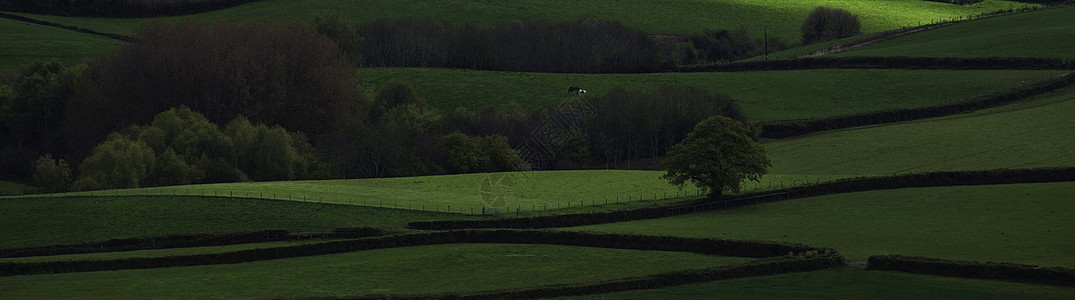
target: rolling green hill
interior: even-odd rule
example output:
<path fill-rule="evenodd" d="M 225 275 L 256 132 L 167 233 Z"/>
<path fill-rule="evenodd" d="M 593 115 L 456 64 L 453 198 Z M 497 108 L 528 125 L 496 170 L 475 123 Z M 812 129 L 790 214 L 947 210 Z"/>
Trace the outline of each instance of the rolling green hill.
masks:
<path fill-rule="evenodd" d="M 1055 9 L 981 19 L 969 22 L 963 22 L 935 29 L 911 34 L 887 40 L 850 51 L 839 53 L 834 56 L 899 56 L 922 57 L 1026 57 L 1075 58 L 1075 22 L 1071 21 L 1075 13 L 1075 5 Z"/>
<path fill-rule="evenodd" d="M 820 175 L 824 174 L 859 175 L 880 175 L 937 171 L 982 170 L 1005 168 L 1075 167 L 1075 123 L 1071 123 L 1071 116 L 1075 114 L 1075 88 L 1070 87 L 1031 100 L 963 115 L 834 131 L 801 138 L 770 142 L 765 144 L 773 164 L 772 174 Z"/>
<path fill-rule="evenodd" d="M 565 90 L 571 86 L 583 86 L 589 96 L 602 96 L 613 89 L 652 90 L 661 85 L 698 87 L 711 93 L 725 95 L 736 100 L 753 123 L 798 119 L 818 118 L 882 110 L 931 106 L 951 103 L 996 93 L 1026 84 L 1066 73 L 1061 71 L 1010 71 L 894 70 L 818 70 L 696 73 L 620 74 L 559 74 L 414 68 L 362 68 L 357 71 L 360 84 L 371 93 L 395 78 L 410 82 L 429 105 L 443 111 L 450 111 L 458 107 L 478 108 L 493 104 L 516 103 L 526 109 L 552 107 L 572 98 Z"/>
<path fill-rule="evenodd" d="M 17 288 L 0 288 L 0 297 L 11 299 L 46 298 L 112 299 L 121 298 L 196 298 L 259 299 L 279 297 L 320 296 L 346 296 L 368 294 L 384 294 L 456 292 L 531 287 L 543 285 L 588 282 L 687 269 L 699 269 L 747 261 L 746 258 L 714 256 L 690 253 L 546 245 L 465 244 L 449 244 L 361 251 L 338 254 L 271 260 L 234 264 L 45 275 L 0 277 L 0 286 Z"/>
<path fill-rule="evenodd" d="M 1071 201 L 1071 195 L 1075 194 L 1075 182 L 1053 183 L 918 188 L 838 194 L 770 203 L 731 210 L 692 214 L 665 218 L 576 227 L 569 230 L 695 237 L 781 241 L 833 248 L 852 260 L 862 260 L 872 255 L 895 254 L 966 260 L 1026 263 L 1042 266 L 1075 267 L 1075 241 L 1069 237 L 1075 225 L 1068 221 L 1075 217 L 1075 201 Z"/>
<path fill-rule="evenodd" d="M 432 18 L 441 19 L 453 24 L 467 24 L 484 25 L 510 22 L 514 20 L 543 20 L 551 22 L 570 22 L 586 16 L 595 16 L 608 20 L 617 21 L 646 32 L 668 34 L 688 34 L 700 32 L 705 28 L 732 29 L 744 24 L 756 29 L 772 28 L 771 34 L 793 42 L 800 41 L 800 24 L 814 6 L 827 6 L 844 8 L 860 16 L 863 32 L 875 32 L 949 19 L 1032 5 L 1014 2 L 987 0 L 978 4 L 966 6 L 916 0 L 805 0 L 789 1 L 769 0 L 765 1 L 733 0 L 614 1 L 526 0 L 508 2 L 467 0 L 431 1 L 427 0 L 379 1 L 322 0 L 315 1 L 264 0 L 235 7 L 186 17 L 201 19 L 237 19 L 256 17 L 276 20 L 311 19 L 314 15 L 336 13 L 351 23 L 363 23 L 384 19 Z M 75 18 L 42 15 L 20 14 L 25 16 L 117 34 L 131 34 L 144 19 Z"/>
<path fill-rule="evenodd" d="M 23 23 L 5 19 L 0 19 L 0 49 L 0 73 L 4 73 L 17 70 L 36 61 L 48 62 L 54 60 L 69 64 L 79 62 L 85 58 L 92 58 L 102 56 L 111 52 L 116 48 L 119 41 L 103 37 L 55 28 Z"/>

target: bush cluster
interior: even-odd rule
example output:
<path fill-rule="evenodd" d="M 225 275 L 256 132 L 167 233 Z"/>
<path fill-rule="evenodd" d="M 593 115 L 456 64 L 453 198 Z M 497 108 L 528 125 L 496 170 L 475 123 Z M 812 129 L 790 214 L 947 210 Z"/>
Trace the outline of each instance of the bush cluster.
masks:
<path fill-rule="evenodd" d="M 860 33 L 861 24 L 857 16 L 844 9 L 834 8 L 819 6 L 812 11 L 803 22 L 801 27 L 803 44 L 811 44 L 836 39 L 849 37 Z"/>
<path fill-rule="evenodd" d="M 932 258 L 903 256 L 899 255 L 881 255 L 869 257 L 868 264 L 869 269 L 898 271 L 948 276 L 962 277 L 1035 283 L 1064 286 L 1075 286 L 1075 269 L 1052 267 L 1045 268 L 1031 265 L 1004 263 L 947 260 Z"/>

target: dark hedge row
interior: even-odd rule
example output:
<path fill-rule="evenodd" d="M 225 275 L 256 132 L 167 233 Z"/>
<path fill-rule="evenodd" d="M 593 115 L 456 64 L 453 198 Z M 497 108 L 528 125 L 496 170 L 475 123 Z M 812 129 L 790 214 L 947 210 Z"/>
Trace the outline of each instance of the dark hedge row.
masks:
<path fill-rule="evenodd" d="M 599 294 L 622 291 L 659 288 L 727 279 L 797 272 L 803 272 L 838 267 L 844 265 L 843 257 L 833 255 L 821 255 L 807 258 L 795 257 L 785 257 L 717 267 L 673 272 L 587 283 L 553 285 L 530 288 L 484 291 L 465 293 L 451 293 L 404 295 L 371 295 L 348 297 L 301 297 L 298 299 L 510 299 L 543 298 L 567 296 Z"/>
<path fill-rule="evenodd" d="M 90 17 L 147 17 L 172 16 L 205 12 L 235 6 L 257 0 L 35 0 L 31 1 L 23 0 L 0 0 L 0 7 L 7 11 L 67 16 Z"/>
<path fill-rule="evenodd" d="M 963 70 L 1022 70 L 1075 69 L 1075 60 L 1054 58 L 993 57 L 989 58 L 944 58 L 904 57 L 894 56 L 892 57 L 857 57 L 835 58 L 803 58 L 791 60 L 776 60 L 743 62 L 687 67 L 680 68 L 680 72 L 726 72 L 776 70 L 842 69 L 940 69 Z"/>
<path fill-rule="evenodd" d="M 1041 168 L 1031 169 L 943 172 L 851 179 L 772 191 L 742 194 L 734 198 L 718 200 L 705 199 L 662 206 L 627 210 L 521 218 L 513 218 L 493 220 L 413 222 L 407 226 L 414 229 L 437 230 L 472 228 L 540 228 L 567 227 L 657 218 L 703 211 L 726 209 L 767 202 L 821 195 L 862 191 L 918 187 L 1028 183 L 1075 181 L 1075 168 Z"/>
<path fill-rule="evenodd" d="M 716 255 L 751 257 L 774 257 L 793 253 L 799 255 L 809 252 L 836 254 L 833 249 L 815 248 L 803 245 L 755 241 L 741 241 L 641 236 L 613 234 L 520 230 L 459 230 L 408 234 L 272 248 L 255 249 L 223 253 L 109 260 L 41 262 L 37 263 L 0 263 L 0 276 L 99 271 L 106 270 L 138 269 L 217 264 L 226 264 L 295 257 L 321 255 L 376 249 L 412 246 L 457 243 L 547 244 L 643 250 L 676 251 Z"/>
<path fill-rule="evenodd" d="M 881 255 L 869 257 L 868 269 L 897 271 L 948 276 L 1025 282 L 1064 286 L 1075 286 L 1075 269 L 1052 267 L 1045 268 L 1031 265 L 1004 263 L 948 260 L 931 258 L 894 255 Z"/>
<path fill-rule="evenodd" d="M 230 245 L 238 244 L 319 238 L 354 238 L 376 236 L 388 234 L 385 230 L 377 228 L 339 228 L 330 232 L 320 233 L 294 233 L 283 230 L 271 230 L 251 232 L 187 235 L 176 235 L 114 239 L 98 242 L 0 249 L 0 257 L 20 257 L 109 252 L 144 250 L 189 247 L 196 247 Z"/>
<path fill-rule="evenodd" d="M 1075 83 L 1075 74 L 1069 74 L 1055 79 L 1025 87 L 1018 88 L 995 95 L 981 97 L 967 102 L 938 106 L 909 109 L 900 109 L 845 116 L 811 120 L 783 122 L 760 125 L 761 129 L 760 138 L 784 138 L 798 136 L 823 131 L 861 126 L 905 121 L 937 117 L 950 115 L 983 109 L 989 107 L 1010 103 L 1067 87 Z"/>
<path fill-rule="evenodd" d="M 46 26 L 59 28 L 76 31 L 84 33 L 102 36 L 124 41 L 130 41 L 131 37 L 115 34 L 98 32 L 93 30 L 74 26 L 70 26 L 46 21 L 29 18 L 0 12 L 0 18 L 4 18 L 22 22 Z M 4 5 L 0 4 L 0 8 Z"/>

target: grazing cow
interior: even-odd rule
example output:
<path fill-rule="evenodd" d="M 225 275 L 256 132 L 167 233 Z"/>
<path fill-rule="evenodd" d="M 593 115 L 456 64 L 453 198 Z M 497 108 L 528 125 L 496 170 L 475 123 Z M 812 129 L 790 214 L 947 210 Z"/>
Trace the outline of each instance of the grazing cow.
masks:
<path fill-rule="evenodd" d="M 572 86 L 573 87 L 569 87 L 568 90 L 569 93 L 578 93 L 579 90 L 581 90 L 580 87 Z"/>

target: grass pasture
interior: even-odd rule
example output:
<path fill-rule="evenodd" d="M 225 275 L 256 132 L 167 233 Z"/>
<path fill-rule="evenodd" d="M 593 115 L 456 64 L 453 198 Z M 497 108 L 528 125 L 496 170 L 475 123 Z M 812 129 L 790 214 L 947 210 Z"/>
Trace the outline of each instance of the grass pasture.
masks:
<path fill-rule="evenodd" d="M 446 244 L 373 250 L 327 255 L 272 260 L 235 264 L 24 276 L 0 277 L 0 297 L 14 299 L 41 298 L 65 298 L 98 299 L 165 297 L 170 298 L 213 298 L 246 299 L 282 297 L 456 292 L 531 287 L 543 285 L 598 281 L 688 269 L 698 269 L 748 261 L 748 258 L 710 256 L 691 253 L 631 250 L 545 245 L 473 244 Z"/>
<path fill-rule="evenodd" d="M 1071 123 L 1071 116 L 1075 114 L 1075 87 L 1065 89 L 1013 104 L 962 115 L 825 132 L 812 136 L 770 142 L 765 145 L 773 164 L 772 173 L 806 175 L 838 174 L 881 175 L 938 171 L 984 170 L 1007 168 L 1075 167 L 1075 123 Z"/>
<path fill-rule="evenodd" d="M 325 204 L 253 199 L 172 196 L 128 197 L 17 198 L 0 199 L 0 211 L 4 211 L 6 217 L 0 219 L 0 248 L 62 244 L 135 237 L 188 234 L 254 231 L 278 229 L 295 230 L 328 230 L 339 227 L 403 226 L 412 221 L 439 219 L 462 219 L 467 217 L 455 214 Z"/>
<path fill-rule="evenodd" d="M 1012 299 L 1075 299 L 1075 289 L 1055 286 L 1021 283 L 880 271 L 870 271 L 845 268 L 795 273 L 724 280 L 662 288 L 563 298 L 556 299 L 652 299 L 660 298 L 689 299 L 713 299 L 714 295 L 729 299 L 934 299 L 940 300 L 955 299 L 1005 300 Z"/>
<path fill-rule="evenodd" d="M 1075 226 L 1069 221 L 1075 217 L 1075 201 L 1070 200 L 1075 191 L 1075 182 L 1053 183 L 943 187 L 884 190 L 830 195 L 770 203 L 724 211 L 701 213 L 664 218 L 577 227 L 569 230 L 711 238 L 778 241 L 833 248 L 851 260 L 864 260 L 869 256 L 887 253 L 963 260 L 1013 262 L 1046 266 L 1075 267 L 1075 241 L 1069 237 Z"/>
<path fill-rule="evenodd" d="M 828 117 L 882 110 L 932 106 L 951 103 L 997 93 L 1023 85 L 1022 81 L 1034 82 L 1067 73 L 1060 71 L 1010 71 L 894 70 L 823 70 L 687 73 L 625 74 L 562 74 L 411 68 L 364 68 L 357 71 L 360 84 L 372 92 L 395 79 L 407 81 L 414 86 L 419 97 L 424 98 L 429 105 L 442 111 L 450 111 L 458 107 L 478 108 L 494 104 L 515 103 L 525 109 L 553 107 L 572 98 L 565 90 L 570 86 L 579 86 L 587 89 L 587 95 L 602 96 L 614 89 L 653 90 L 662 85 L 697 87 L 714 94 L 721 94 L 735 99 L 753 123 Z"/>
<path fill-rule="evenodd" d="M 68 64 L 81 62 L 85 58 L 93 58 L 106 55 L 114 50 L 119 42 L 108 38 L 55 28 L 18 22 L 7 19 L 0 19 L 0 49 L 0 73 L 15 71 L 36 61 L 42 61 L 46 62 L 54 60 Z"/>
<path fill-rule="evenodd" d="M 1075 7 L 1069 6 L 1055 9 L 988 18 L 969 22 L 964 22 L 894 38 L 854 50 L 836 54 L 836 56 L 879 56 L 942 57 L 1024 57 L 1075 58 L 1075 22 L 1071 21 L 1075 13 Z"/>
<path fill-rule="evenodd" d="M 283 241 L 237 244 L 231 245 L 196 247 L 172 248 L 146 250 L 124 251 L 91 253 L 42 256 L 12 257 L 0 258 L 0 263 L 23 263 L 48 262 L 103 260 L 110 260 L 136 258 L 153 258 L 175 256 L 210 254 L 233 252 L 256 249 L 296 246 L 300 245 L 321 243 L 334 240 L 299 240 L 297 241 Z"/>
<path fill-rule="evenodd" d="M 532 210 L 539 214 L 552 213 L 573 213 L 637 207 L 679 201 L 697 196 L 698 190 L 690 184 L 681 190 L 660 178 L 664 171 L 608 170 L 571 170 L 567 171 L 543 171 L 519 173 L 485 173 L 394 178 L 271 182 L 228 183 L 84 192 L 34 196 L 65 198 L 71 196 L 89 196 L 93 198 L 110 199 L 114 196 L 135 196 L 148 198 L 179 196 L 236 197 L 251 201 L 245 198 L 280 200 L 284 202 L 309 202 L 378 207 L 416 211 L 431 211 L 448 212 L 448 206 L 453 214 L 480 214 L 483 207 L 498 207 L 509 210 L 505 216 L 515 216 L 514 209 Z M 789 186 L 828 181 L 851 177 L 835 174 L 817 176 L 779 175 L 766 176 L 759 182 L 743 183 L 743 192 L 766 190 Z M 357 224 L 397 226 L 416 219 L 383 220 L 374 217 L 375 221 Z M 506 196 L 507 202 L 494 202 L 497 196 Z M 335 210 L 337 206 L 325 206 L 325 210 Z"/>

